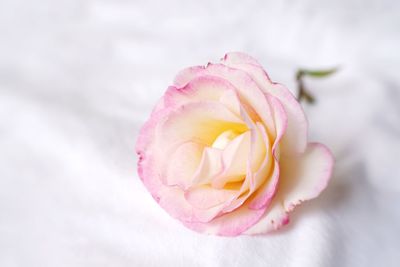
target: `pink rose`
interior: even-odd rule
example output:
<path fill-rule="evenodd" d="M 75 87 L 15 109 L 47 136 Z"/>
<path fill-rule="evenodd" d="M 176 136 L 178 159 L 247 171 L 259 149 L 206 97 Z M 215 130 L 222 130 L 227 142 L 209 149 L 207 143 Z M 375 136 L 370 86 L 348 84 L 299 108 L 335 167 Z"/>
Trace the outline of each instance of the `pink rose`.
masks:
<path fill-rule="evenodd" d="M 141 130 L 136 149 L 139 156 L 138 172 L 144 184 L 158 203 L 172 216 L 189 228 L 199 232 L 228 236 L 243 234 L 261 234 L 276 229 L 289 222 L 289 213 L 301 202 L 317 197 L 327 185 L 333 166 L 333 158 L 331 152 L 324 145 L 307 141 L 307 120 L 300 104 L 283 85 L 272 82 L 264 70 L 256 60 L 244 53 L 228 53 L 219 63 L 187 68 L 178 74 L 173 85 L 166 92 Z"/>

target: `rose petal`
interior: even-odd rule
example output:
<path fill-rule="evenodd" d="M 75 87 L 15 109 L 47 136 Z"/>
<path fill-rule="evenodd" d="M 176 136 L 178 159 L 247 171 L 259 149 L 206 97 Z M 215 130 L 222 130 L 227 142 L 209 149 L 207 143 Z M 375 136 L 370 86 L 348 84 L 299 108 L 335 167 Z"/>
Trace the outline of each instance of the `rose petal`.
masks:
<path fill-rule="evenodd" d="M 238 136 L 233 140 L 229 144 L 222 152 L 222 160 L 223 158 L 224 169 L 222 173 L 212 181 L 212 186 L 216 188 L 222 188 L 228 181 L 237 181 L 229 178 L 235 177 L 242 176 L 246 174 L 247 163 L 247 159 L 250 149 L 250 132 L 248 131 Z"/>
<path fill-rule="evenodd" d="M 203 154 L 200 163 L 195 171 L 194 175 L 188 176 L 187 179 L 191 181 L 190 185 L 202 185 L 210 183 L 215 176 L 221 173 L 223 168 L 222 157 L 222 150 L 210 147 L 206 147 L 203 152 Z M 193 176 L 192 180 L 189 178 Z"/>
<path fill-rule="evenodd" d="M 234 95 L 236 88 L 226 80 L 219 77 L 206 75 L 196 77 L 191 80 L 184 86 L 179 88 L 174 86 L 170 86 L 165 94 L 164 98 L 164 102 L 165 106 L 170 107 L 177 107 L 191 102 L 208 101 L 220 101 L 221 98 L 226 97 L 226 94 Z M 235 97 L 228 99 L 234 103 L 223 103 L 230 108 L 234 106 L 237 101 Z M 235 109 L 231 109 L 232 112 Z M 240 115 L 237 112 L 236 115 Z"/>
<path fill-rule="evenodd" d="M 264 164 L 270 164 L 269 168 L 261 168 L 257 173 L 257 179 L 261 179 L 258 177 L 268 176 L 263 185 L 261 185 L 257 192 L 255 196 L 252 200 L 249 206 L 252 209 L 258 209 L 263 208 L 269 205 L 275 193 L 279 178 L 280 173 L 279 158 L 279 146 L 281 139 L 285 132 L 287 127 L 287 119 L 285 111 L 282 106 L 282 105 L 278 99 L 270 95 L 266 94 L 266 96 L 273 110 L 274 114 L 274 121 L 276 125 L 276 138 L 272 146 L 272 152 L 270 156 Z M 270 171 L 269 175 L 264 173 L 269 170 Z M 267 134 L 263 131 L 262 131 L 265 136 Z M 258 125 L 260 129 L 263 126 Z"/>
<path fill-rule="evenodd" d="M 281 205 L 274 199 L 268 208 L 258 222 L 256 223 L 250 228 L 242 233 L 244 234 L 251 235 L 264 234 L 280 228 L 285 225 L 289 222 L 289 215 Z"/>
<path fill-rule="evenodd" d="M 232 213 L 227 213 L 212 220 L 207 223 L 195 222 L 183 222 L 187 227 L 196 231 L 209 234 L 214 234 L 224 236 L 236 236 L 241 234 L 244 232 L 257 222 L 263 214 L 265 210 L 250 210 L 245 204 Z"/>
<path fill-rule="evenodd" d="M 156 149 L 155 147 L 156 139 L 156 129 L 158 125 L 159 121 L 165 120 L 169 113 L 169 109 L 162 109 L 152 113 L 150 118 L 143 126 L 140 131 L 136 145 L 136 152 L 139 156 L 138 165 L 138 172 L 139 176 L 148 190 L 149 190 L 153 197 L 158 203 L 159 199 L 159 193 L 158 191 L 163 185 L 160 179 L 158 179 L 159 175 L 158 164 L 159 162 L 152 151 Z"/>
<path fill-rule="evenodd" d="M 201 209 L 209 209 L 222 204 L 229 200 L 231 198 L 235 196 L 237 190 L 216 189 L 208 185 L 204 185 L 191 188 L 185 192 L 185 197 L 188 202 L 195 207 Z"/>
<path fill-rule="evenodd" d="M 331 176 L 334 160 L 332 155 L 328 148 L 321 144 L 317 143 L 309 143 L 305 152 L 302 156 L 289 159 L 283 159 L 281 163 L 282 183 L 279 185 L 280 191 L 284 197 L 284 205 L 287 210 L 291 210 L 293 206 L 310 199 L 317 197 L 320 193 L 327 185 L 328 181 Z"/>
<path fill-rule="evenodd" d="M 317 197 L 320 193 L 327 185 L 328 181 L 331 176 L 333 165 L 333 157 L 330 151 L 324 145 L 316 143 L 310 143 L 307 148 L 304 154 L 291 158 L 286 158 L 281 160 L 281 173 L 277 193 L 266 212 L 259 222 L 250 229 L 246 231 L 246 234 L 254 234 L 265 233 L 278 228 L 288 222 L 288 213 L 293 210 L 295 206 L 307 200 Z"/>
<path fill-rule="evenodd" d="M 185 69 L 176 76 L 174 83 L 176 87 L 183 87 L 193 79 L 200 76 L 209 75 L 220 77 L 228 81 L 236 88 L 236 91 L 241 99 L 241 101 L 246 107 L 254 110 L 254 112 L 249 112 L 257 116 L 254 120 L 262 120 L 270 133 L 275 131 L 272 119 L 272 112 L 267 101 L 262 91 L 252 78 L 245 72 L 241 70 L 232 68 L 222 64 L 214 64 L 210 63 L 206 67 L 202 66 L 193 67 Z"/>
<path fill-rule="evenodd" d="M 239 98 L 235 91 L 231 90 L 227 91 L 225 91 L 221 96 L 219 100 L 221 103 L 235 114 L 239 115 L 240 117 L 240 103 Z"/>
<path fill-rule="evenodd" d="M 259 209 L 264 208 L 270 203 L 272 199 L 275 194 L 276 189 L 279 178 L 279 165 L 275 155 L 274 154 L 274 147 L 268 151 L 267 156 L 259 170 L 255 174 L 255 179 L 260 184 L 252 190 L 252 194 L 256 189 L 257 191 L 251 202 L 250 200 L 249 207 L 251 209 Z M 261 130 L 265 139 L 268 135 L 262 130 L 262 125 L 257 125 Z"/>
<path fill-rule="evenodd" d="M 160 197 L 159 200 L 159 204 L 173 217 L 183 222 L 206 223 L 210 221 L 216 217 L 219 213 L 221 209 L 219 205 L 208 209 L 200 209 L 193 206 L 186 200 L 184 191 L 179 188 L 175 187 L 164 187 L 159 190 Z"/>
<path fill-rule="evenodd" d="M 175 152 L 170 155 L 169 159 L 166 163 L 167 167 L 163 173 L 166 175 L 162 177 L 165 184 L 171 186 L 177 185 L 183 188 L 187 188 L 188 186 L 192 184 L 190 177 L 192 177 L 196 171 L 202 158 L 203 151 L 206 150 L 203 145 L 193 142 L 185 142 L 178 147 Z M 215 163 L 222 161 L 217 159 L 215 160 L 211 160 L 212 163 L 217 162 Z"/>

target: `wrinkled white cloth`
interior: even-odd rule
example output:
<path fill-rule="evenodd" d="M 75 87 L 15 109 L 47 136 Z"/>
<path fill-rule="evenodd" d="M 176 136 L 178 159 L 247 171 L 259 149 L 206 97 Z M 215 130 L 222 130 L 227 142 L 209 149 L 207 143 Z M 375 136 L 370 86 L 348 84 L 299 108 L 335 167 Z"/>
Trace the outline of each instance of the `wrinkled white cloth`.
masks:
<path fill-rule="evenodd" d="M 186 1 L 64 0 L 54 1 L 2 0 L 0 4 L 0 267 L 39 266 L 301 266 L 399 266 L 400 259 L 400 2 L 395 0 L 291 1 Z M 134 148 L 139 128 L 148 117 L 152 108 L 179 70 L 187 66 L 216 61 L 228 51 L 244 51 L 257 58 L 266 68 L 272 79 L 287 85 L 294 93 L 295 89 L 294 72 L 299 67 L 323 67 L 340 66 L 340 71 L 329 79 L 307 80 L 307 84 L 317 98 L 316 105 L 305 107 L 310 123 L 310 140 L 322 142 L 331 148 L 336 158 L 335 173 L 328 187 L 317 200 L 305 203 L 292 214 L 291 223 L 282 230 L 267 236 L 227 238 L 202 235 L 188 230 L 165 213 L 151 197 L 138 178 Z"/>

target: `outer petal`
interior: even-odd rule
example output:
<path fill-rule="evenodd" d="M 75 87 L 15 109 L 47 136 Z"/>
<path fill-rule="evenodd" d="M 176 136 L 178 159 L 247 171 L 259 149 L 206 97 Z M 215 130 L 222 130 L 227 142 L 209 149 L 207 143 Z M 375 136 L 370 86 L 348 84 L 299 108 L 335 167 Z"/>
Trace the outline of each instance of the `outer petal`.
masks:
<path fill-rule="evenodd" d="M 276 195 L 266 212 L 259 222 L 244 233 L 249 234 L 258 234 L 265 233 L 278 228 L 289 221 L 288 213 L 293 210 L 295 206 L 307 200 L 317 197 L 326 186 L 331 176 L 334 161 L 331 152 L 324 145 L 316 143 L 310 143 L 307 147 L 305 153 L 295 158 L 285 158 L 281 160 L 281 175 Z"/>
<path fill-rule="evenodd" d="M 216 189 L 208 185 L 204 185 L 192 188 L 191 188 L 185 193 L 185 197 L 188 202 L 193 206 L 197 208 L 204 209 L 208 209 L 216 206 L 221 205 L 236 195 L 236 190 Z"/>
<path fill-rule="evenodd" d="M 272 112 L 262 90 L 252 78 L 252 77 L 242 70 L 231 68 L 222 64 L 213 64 L 209 63 L 206 67 L 202 66 L 193 67 L 185 69 L 177 75 L 174 82 L 175 86 L 180 87 L 184 86 L 197 77 L 200 77 L 206 75 L 210 75 L 219 77 L 228 81 L 235 87 L 243 105 L 245 105 L 251 115 L 253 120 L 258 121 L 262 120 L 270 133 L 275 131 L 272 119 Z"/>
<path fill-rule="evenodd" d="M 171 216 L 183 222 L 206 223 L 214 219 L 219 213 L 221 209 L 219 205 L 212 207 L 208 209 L 200 209 L 191 205 L 186 199 L 184 192 L 180 188 L 174 187 L 164 187 L 159 190 L 159 202 L 160 206 L 164 208 Z"/>
<path fill-rule="evenodd" d="M 156 110 L 152 113 L 150 118 L 143 126 L 140 131 L 136 144 L 136 152 L 139 156 L 138 165 L 138 172 L 139 176 L 146 187 L 158 203 L 160 199 L 159 194 L 159 189 L 164 186 L 159 178 L 158 171 L 159 173 L 158 167 L 159 163 L 156 159 L 153 150 L 155 149 L 156 135 L 155 129 L 157 128 L 159 121 L 163 120 L 167 117 L 169 113 L 169 109 L 159 109 L 161 110 Z"/>
<path fill-rule="evenodd" d="M 309 143 L 305 152 L 300 158 L 282 159 L 281 163 L 282 179 L 282 192 L 284 195 L 284 205 L 286 210 L 291 210 L 296 205 L 304 201 L 315 198 L 325 189 L 331 176 L 333 168 L 334 160 L 333 156 L 327 147 L 318 143 Z"/>
<path fill-rule="evenodd" d="M 224 236 L 236 236 L 241 234 L 248 229 L 258 221 L 263 214 L 265 210 L 252 210 L 248 209 L 247 205 L 243 205 L 233 212 L 225 214 L 219 217 L 218 217 L 207 223 L 191 222 L 183 222 L 187 227 L 198 232 L 209 234 L 214 234 Z"/>
<path fill-rule="evenodd" d="M 249 74 L 252 78 L 263 91 L 278 98 L 283 105 L 288 117 L 288 128 L 282 140 L 281 149 L 281 153 L 303 152 L 307 145 L 307 134 L 308 124 L 302 107 L 288 89 L 282 85 L 272 82 L 260 64 L 254 59 L 248 55 L 243 53 L 234 52 L 226 54 L 222 61 L 222 63 L 230 67 L 244 71 Z"/>
<path fill-rule="evenodd" d="M 184 87 L 180 87 L 170 86 L 165 94 L 164 99 L 164 105 L 168 107 L 177 107 L 189 103 L 208 101 L 220 101 L 221 98 L 226 98 L 226 95 L 229 95 L 236 91 L 235 87 L 226 80 L 219 77 L 207 75 L 203 75 L 194 78 L 187 83 Z M 234 102 L 232 103 L 224 103 L 230 107 L 235 104 L 236 99 L 233 98 L 229 100 Z M 241 114 L 235 113 L 239 116 Z"/>

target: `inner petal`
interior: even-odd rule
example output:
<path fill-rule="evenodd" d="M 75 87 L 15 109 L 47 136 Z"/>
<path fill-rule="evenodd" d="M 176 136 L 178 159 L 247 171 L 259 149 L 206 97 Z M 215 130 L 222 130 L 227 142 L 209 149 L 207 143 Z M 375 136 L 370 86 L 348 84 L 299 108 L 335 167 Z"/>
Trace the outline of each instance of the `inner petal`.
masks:
<path fill-rule="evenodd" d="M 181 187 L 185 188 L 190 185 L 191 181 L 190 178 L 196 170 L 201 160 L 202 154 L 204 147 L 203 145 L 193 142 L 186 142 L 182 144 L 171 154 L 170 159 L 167 163 L 166 169 L 164 173 L 166 177 L 163 177 L 163 183 L 170 186 L 177 185 Z"/>
<path fill-rule="evenodd" d="M 228 130 L 223 132 L 216 138 L 212 145 L 213 148 L 224 149 L 239 133 L 233 130 Z"/>
<path fill-rule="evenodd" d="M 208 209 L 224 203 L 235 196 L 237 190 L 229 190 L 225 189 L 221 190 L 213 188 L 208 185 L 205 185 L 191 188 L 185 192 L 185 197 L 188 202 L 195 207 L 202 209 Z"/>
<path fill-rule="evenodd" d="M 222 172 L 222 150 L 210 147 L 206 147 L 203 151 L 202 157 L 200 163 L 197 168 L 191 180 L 191 185 L 200 185 L 207 184 L 217 175 Z"/>
<path fill-rule="evenodd" d="M 243 176 L 246 174 L 247 166 L 247 159 L 249 154 L 250 148 L 250 140 L 251 136 L 249 131 L 246 132 L 237 136 L 231 141 L 227 145 L 224 149 L 222 153 L 222 160 L 224 169 L 222 173 L 212 180 L 212 187 L 222 189 L 226 183 L 231 182 L 235 182 L 243 180 Z"/>

